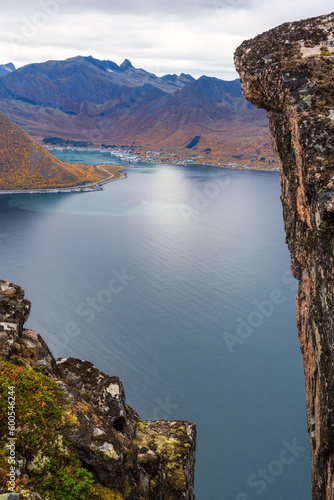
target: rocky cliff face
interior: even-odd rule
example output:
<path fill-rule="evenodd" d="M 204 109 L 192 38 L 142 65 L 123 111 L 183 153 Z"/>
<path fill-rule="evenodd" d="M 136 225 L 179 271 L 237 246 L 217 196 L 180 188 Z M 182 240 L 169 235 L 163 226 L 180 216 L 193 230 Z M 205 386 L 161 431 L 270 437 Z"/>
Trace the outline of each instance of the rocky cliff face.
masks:
<path fill-rule="evenodd" d="M 32 331 L 22 328 L 30 313 L 30 302 L 24 299 L 24 289 L 0 279 L 0 389 L 2 380 L 1 374 L 6 361 L 25 370 L 33 370 L 37 373 L 43 373 L 56 382 L 61 391 L 62 421 L 59 431 L 75 446 L 77 454 L 83 466 L 92 473 L 96 483 L 105 486 L 107 493 L 88 498 L 140 500 L 193 500 L 196 430 L 195 425 L 188 422 L 178 421 L 168 422 L 163 420 L 152 422 L 141 420 L 134 410 L 125 404 L 125 396 L 122 383 L 118 377 L 107 375 L 88 362 L 72 358 L 55 360 L 41 336 Z M 28 449 L 21 454 L 21 469 L 19 475 L 22 484 L 28 485 L 36 458 Z M 1 431 L 8 432 L 4 413 L 0 418 L 0 445 L 6 441 L 6 437 Z M 18 433 L 28 426 L 28 422 L 20 422 L 18 408 L 16 425 Z M 26 491 L 24 498 L 37 499 L 41 498 L 36 491 Z M 2 481 L 2 469 L 0 461 L 0 494 L 6 490 Z"/>
<path fill-rule="evenodd" d="M 283 212 L 288 245 L 290 249 L 294 276 L 299 280 L 299 290 L 297 298 L 297 321 L 300 343 L 304 361 L 308 428 L 310 434 L 313 500 L 334 499 L 334 339 L 333 335 L 334 319 L 333 285 L 334 223 L 334 13 L 321 17 L 285 24 L 243 43 L 235 52 L 235 64 L 241 78 L 244 95 L 252 103 L 267 110 L 273 143 L 280 160 L 282 172 L 281 180 Z"/>

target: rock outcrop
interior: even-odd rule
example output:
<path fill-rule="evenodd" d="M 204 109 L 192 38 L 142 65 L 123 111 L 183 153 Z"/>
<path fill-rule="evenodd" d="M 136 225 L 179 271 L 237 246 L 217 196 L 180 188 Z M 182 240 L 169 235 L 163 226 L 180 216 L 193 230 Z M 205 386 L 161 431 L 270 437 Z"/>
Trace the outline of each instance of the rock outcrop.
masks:
<path fill-rule="evenodd" d="M 193 500 L 196 429 L 194 424 L 182 421 L 168 422 L 164 420 L 151 422 L 140 419 L 134 410 L 125 404 L 125 395 L 122 383 L 118 377 L 107 375 L 88 362 L 72 358 L 55 360 L 41 336 L 32 331 L 22 328 L 30 313 L 30 302 L 24 299 L 24 290 L 8 281 L 0 280 L 0 369 L 6 361 L 25 370 L 31 369 L 38 373 L 42 373 L 56 382 L 61 392 L 62 420 L 61 433 L 75 446 L 77 454 L 83 466 L 92 473 L 95 481 L 110 490 L 110 495 L 95 498 L 113 498 L 131 500 Z M 32 469 L 31 464 L 36 458 L 26 455 L 19 475 L 29 484 L 29 473 Z M 5 490 L 1 482 L 1 462 L 0 465 L 0 496 Z M 27 426 L 27 422 L 18 422 L 17 427 Z M 28 498 L 42 498 L 35 493 Z M 5 441 L 5 437 L 0 434 L 0 443 Z"/>
<path fill-rule="evenodd" d="M 280 178 L 282 193 L 283 212 L 288 245 L 291 253 L 293 275 L 300 281 L 297 299 L 297 322 L 301 349 L 304 361 L 308 429 L 310 434 L 313 500 L 334 499 L 334 339 L 333 335 L 334 319 L 333 285 L 334 225 L 334 13 L 324 16 L 285 24 L 243 43 L 235 52 L 235 65 L 241 77 L 243 93 L 250 102 L 267 110 L 274 147 L 280 159 L 282 173 Z"/>

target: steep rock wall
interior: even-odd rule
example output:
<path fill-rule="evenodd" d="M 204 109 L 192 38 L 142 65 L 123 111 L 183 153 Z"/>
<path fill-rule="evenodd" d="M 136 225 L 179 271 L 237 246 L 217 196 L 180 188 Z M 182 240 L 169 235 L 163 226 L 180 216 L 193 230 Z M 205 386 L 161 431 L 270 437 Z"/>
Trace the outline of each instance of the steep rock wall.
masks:
<path fill-rule="evenodd" d="M 0 386 L 1 384 L 1 371 L 6 361 L 25 369 L 42 373 L 56 382 L 58 386 L 63 392 L 61 403 L 63 413 L 61 426 L 59 430 L 75 447 L 79 458 L 84 467 L 92 473 L 96 483 L 104 486 L 117 493 L 102 498 L 116 498 L 126 500 L 193 500 L 196 436 L 195 424 L 183 421 L 145 421 L 139 418 L 136 412 L 125 403 L 125 395 L 123 385 L 118 377 L 106 375 L 89 362 L 71 358 L 55 360 L 41 336 L 32 331 L 23 328 L 30 312 L 31 303 L 24 298 L 24 289 L 5 280 L 0 280 Z M 21 483 L 28 484 L 34 457 L 28 452 L 17 459 L 24 463 L 19 476 L 18 488 L 23 497 Z M 2 444 L 8 438 L 1 434 L 1 428 L 7 430 L 7 424 L 0 426 L 0 453 Z M 5 490 L 0 462 L 0 496 Z M 32 499 L 41 499 L 40 495 L 29 490 L 25 493 Z M 21 422 L 17 416 L 17 432 L 29 423 Z M 0 413 L 0 423 L 4 423 L 6 415 Z"/>
<path fill-rule="evenodd" d="M 297 299 L 297 322 L 301 349 L 304 361 L 308 428 L 310 435 L 313 500 L 329 500 L 334 498 L 334 347 L 333 343 L 334 309 L 333 297 L 334 209 L 334 13 L 328 15 L 292 23 L 287 23 L 243 43 L 235 52 L 235 64 L 241 78 L 243 93 L 250 102 L 267 110 L 273 144 L 280 160 L 282 173 L 280 178 L 284 221 L 294 276 L 300 281 Z"/>

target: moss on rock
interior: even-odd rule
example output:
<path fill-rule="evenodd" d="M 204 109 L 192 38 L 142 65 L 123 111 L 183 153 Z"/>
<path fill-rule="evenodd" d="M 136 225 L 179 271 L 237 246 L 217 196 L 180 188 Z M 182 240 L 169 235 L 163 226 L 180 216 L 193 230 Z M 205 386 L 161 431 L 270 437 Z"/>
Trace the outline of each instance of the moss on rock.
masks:
<path fill-rule="evenodd" d="M 0 493 L 8 491 L 7 475 L 9 471 L 8 422 L 7 418 L 8 406 L 8 394 L 11 394 L 12 410 L 15 415 L 15 423 L 10 429 L 10 436 L 15 438 L 15 459 L 20 459 L 24 465 L 20 479 L 16 481 L 16 491 L 36 491 L 46 500 L 82 500 L 88 498 L 93 481 L 90 473 L 82 468 L 75 451 L 72 446 L 63 435 L 61 430 L 63 411 L 60 402 L 62 394 L 55 382 L 46 376 L 31 369 L 13 365 L 8 362 L 0 362 L 0 394 L 5 397 L 0 398 L 0 449 L 4 450 L 0 457 Z"/>

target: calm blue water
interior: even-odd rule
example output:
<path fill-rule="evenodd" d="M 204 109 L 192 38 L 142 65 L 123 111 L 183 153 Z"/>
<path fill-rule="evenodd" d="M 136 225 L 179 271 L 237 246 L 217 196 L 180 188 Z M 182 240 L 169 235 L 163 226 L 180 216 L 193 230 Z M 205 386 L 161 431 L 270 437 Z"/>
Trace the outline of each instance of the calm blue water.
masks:
<path fill-rule="evenodd" d="M 302 360 L 299 348 L 295 323 L 296 284 L 290 273 L 290 261 L 283 228 L 278 174 L 223 170 L 205 167 L 155 166 L 151 165 L 128 170 L 126 179 L 106 185 L 102 192 L 49 195 L 17 195 L 0 197 L 0 276 L 24 287 L 28 298 L 33 304 L 28 326 L 42 334 L 56 357 L 72 356 L 92 361 L 100 369 L 123 380 L 128 402 L 145 419 L 183 419 L 196 422 L 198 431 L 196 474 L 197 500 L 281 500 L 310 499 L 309 455 Z M 93 154 L 81 153 L 80 160 L 92 161 Z M 95 154 L 99 163 L 104 155 Z"/>

